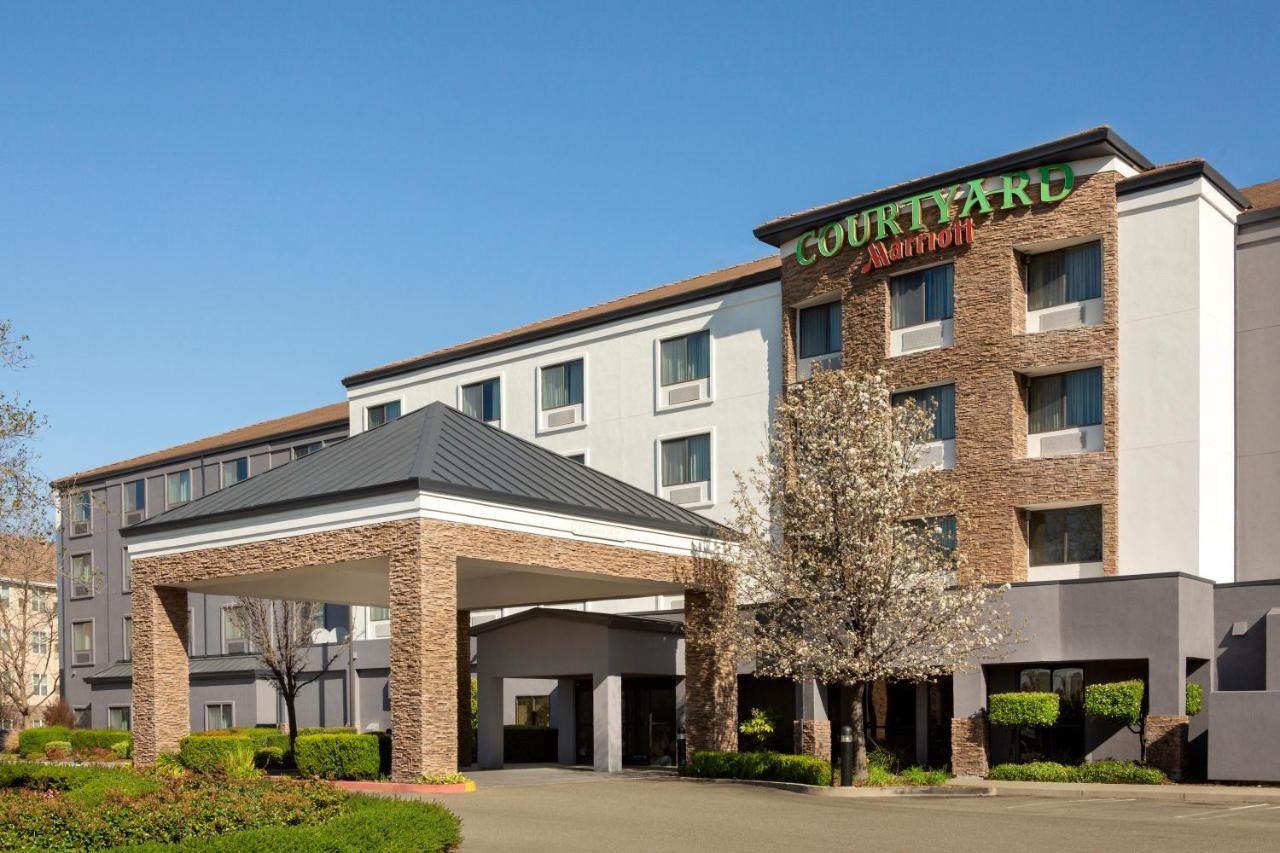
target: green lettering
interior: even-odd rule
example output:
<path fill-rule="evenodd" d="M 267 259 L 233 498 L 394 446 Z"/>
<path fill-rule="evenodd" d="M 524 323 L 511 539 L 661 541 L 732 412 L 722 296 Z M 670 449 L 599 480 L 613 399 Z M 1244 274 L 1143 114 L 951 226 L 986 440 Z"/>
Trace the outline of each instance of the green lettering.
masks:
<path fill-rule="evenodd" d="M 869 211 L 864 211 L 857 216 L 851 215 L 846 218 L 845 230 L 847 242 L 850 247 L 858 247 L 866 244 L 870 237 Z M 861 238 L 857 236 L 859 232 L 857 218 L 861 218 Z"/>
<path fill-rule="evenodd" d="M 951 221 L 950 204 L 956 193 L 962 188 L 960 185 L 952 186 L 949 191 L 942 189 L 936 189 L 927 194 L 933 199 L 939 210 L 939 215 L 938 224 L 944 224 Z"/>
<path fill-rule="evenodd" d="M 977 203 L 980 212 L 986 214 L 991 213 L 992 209 L 983 186 L 983 182 L 980 178 L 968 182 L 968 193 L 959 216 L 963 218 L 969 218 L 971 209 Z"/>
<path fill-rule="evenodd" d="M 1006 174 L 1002 176 L 1003 186 L 1001 191 L 1003 196 L 1002 210 L 1008 210 L 1014 207 L 1014 196 L 1018 196 L 1022 205 L 1030 207 L 1032 203 L 1025 190 L 1029 182 L 1029 177 L 1026 171 Z"/>
<path fill-rule="evenodd" d="M 831 257 L 840 251 L 843 246 L 845 237 L 843 228 L 837 220 L 824 226 L 818 233 L 818 251 L 824 257 Z M 834 233 L 834 245 L 828 246 L 828 236 Z"/>
<path fill-rule="evenodd" d="M 884 240 L 890 233 L 895 236 L 902 233 L 902 229 L 896 222 L 896 218 L 899 212 L 897 202 L 877 208 L 877 240 Z"/>
<path fill-rule="evenodd" d="M 925 226 L 922 220 L 922 200 L 931 197 L 932 193 L 924 193 L 912 197 L 906 200 L 910 205 L 910 231 L 917 231 L 923 230 Z"/>
<path fill-rule="evenodd" d="M 1063 200 L 1071 193 L 1074 183 L 1074 172 L 1068 164 L 1056 164 L 1054 165 L 1040 167 L 1040 191 L 1041 201 L 1045 203 L 1054 203 Z M 1050 176 L 1053 169 L 1062 172 L 1064 181 L 1061 191 L 1055 195 L 1050 192 Z"/>
<path fill-rule="evenodd" d="M 798 238 L 796 246 L 796 260 L 800 265 L 805 266 L 809 265 L 815 262 L 817 256 L 813 255 L 805 256 L 804 251 L 805 245 L 809 239 L 815 235 L 815 231 L 807 231 Z"/>

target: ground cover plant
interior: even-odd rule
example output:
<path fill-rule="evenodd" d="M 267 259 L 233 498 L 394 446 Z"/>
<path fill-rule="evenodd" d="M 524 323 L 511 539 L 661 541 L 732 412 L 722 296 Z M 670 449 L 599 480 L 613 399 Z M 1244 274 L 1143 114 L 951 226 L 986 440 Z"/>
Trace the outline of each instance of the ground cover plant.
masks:
<path fill-rule="evenodd" d="M 0 850 L 102 850 L 106 849 L 291 851 L 446 851 L 459 843 L 459 822 L 449 811 L 435 804 L 392 802 L 353 797 L 323 782 L 190 774 L 173 775 L 120 768 L 61 767 L 27 763 L 0 765 Z"/>
<path fill-rule="evenodd" d="M 989 779 L 1000 781 L 1025 781 L 1071 783 L 1162 784 L 1166 781 L 1166 775 L 1158 769 L 1126 761 L 1103 760 L 1077 765 L 1066 765 L 1055 762 L 1032 762 L 1025 764 L 1003 764 L 993 767 L 988 775 Z"/>
<path fill-rule="evenodd" d="M 912 766 L 900 769 L 898 757 L 886 750 L 877 748 L 868 755 L 869 773 L 865 785 L 875 787 L 933 786 L 946 784 L 950 776 L 946 771 Z"/>
<path fill-rule="evenodd" d="M 766 752 L 731 752 L 697 751 L 689 758 L 688 775 L 704 778 L 724 778 L 789 782 L 822 786 L 830 786 L 832 778 L 832 767 L 829 761 L 806 755 L 794 755 Z"/>

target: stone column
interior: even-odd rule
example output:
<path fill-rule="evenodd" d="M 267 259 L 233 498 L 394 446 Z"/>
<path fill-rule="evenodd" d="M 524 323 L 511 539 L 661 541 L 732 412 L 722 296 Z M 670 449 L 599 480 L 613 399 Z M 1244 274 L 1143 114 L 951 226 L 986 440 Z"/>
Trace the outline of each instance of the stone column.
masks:
<path fill-rule="evenodd" d="M 598 672 L 593 675 L 593 761 L 595 772 L 619 772 L 622 768 L 622 722 L 621 675 Z"/>
<path fill-rule="evenodd" d="M 159 754 L 178 751 L 180 740 L 190 733 L 190 699 L 188 655 L 185 647 L 188 629 L 187 592 L 182 589 L 152 586 L 135 576 L 132 597 L 133 651 L 132 658 L 132 723 L 134 742 L 134 765 L 151 767 Z"/>
<path fill-rule="evenodd" d="M 984 714 L 979 713 L 969 717 L 953 717 L 951 724 L 952 773 L 957 776 L 985 776 L 989 770 L 988 757 L 987 721 Z"/>
<path fill-rule="evenodd" d="M 390 556 L 390 611 L 391 615 L 390 674 L 393 782 L 412 782 L 419 774 L 455 772 L 458 765 L 458 666 L 456 576 L 456 559 L 419 533 Z"/>
<path fill-rule="evenodd" d="M 504 687 L 502 678 L 489 676 L 482 669 L 478 678 L 478 760 L 482 769 L 500 769 L 504 762 Z"/>
<path fill-rule="evenodd" d="M 832 753 L 832 724 L 829 718 L 824 687 L 811 678 L 796 683 L 796 710 L 799 717 L 793 723 L 793 741 L 795 751 L 799 754 L 809 755 L 829 761 Z"/>
<path fill-rule="evenodd" d="M 471 719 L 471 701 L 472 687 L 471 672 L 470 611 L 461 610 L 457 611 L 456 629 L 457 667 L 457 721 L 458 743 L 458 766 L 463 768 L 471 766 L 473 749 Z"/>
<path fill-rule="evenodd" d="M 1143 731 L 1146 764 L 1163 770 L 1172 780 L 1181 779 L 1184 774 L 1188 742 L 1189 718 L 1185 715 L 1161 715 L 1149 714 L 1145 719 Z"/>
<path fill-rule="evenodd" d="M 557 756 L 559 764 L 570 765 L 576 764 L 576 718 L 574 678 L 560 678 L 557 683 L 552 701 L 553 723 L 558 729 L 558 745 Z"/>
<path fill-rule="evenodd" d="M 699 750 L 720 751 L 737 751 L 737 663 L 733 654 L 714 639 L 720 632 L 715 628 L 736 617 L 736 600 L 732 592 L 714 594 L 691 588 L 686 590 L 686 644 L 685 648 L 686 690 L 686 743 L 689 754 Z"/>

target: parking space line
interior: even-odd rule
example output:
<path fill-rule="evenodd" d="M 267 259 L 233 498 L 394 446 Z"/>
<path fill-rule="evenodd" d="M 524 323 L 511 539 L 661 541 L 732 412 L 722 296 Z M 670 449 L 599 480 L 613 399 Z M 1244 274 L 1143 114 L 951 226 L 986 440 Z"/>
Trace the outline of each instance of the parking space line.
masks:
<path fill-rule="evenodd" d="M 1178 818 L 1188 818 L 1202 820 L 1220 817 L 1230 816 L 1234 813 L 1244 810 L 1264 807 L 1266 803 L 1258 803 L 1239 806 L 1213 811 L 1208 813 L 1200 812 L 1193 814 L 1181 815 L 1175 816 Z"/>
<path fill-rule="evenodd" d="M 1007 809 L 1015 809 L 1030 808 L 1038 806 L 1059 805 L 1068 805 L 1082 803 L 1112 803 L 1133 802 L 1138 798 L 1115 798 L 1107 797 L 1105 798 L 1092 798 L 1049 800 L 1040 800 L 1033 803 L 1006 806 Z"/>

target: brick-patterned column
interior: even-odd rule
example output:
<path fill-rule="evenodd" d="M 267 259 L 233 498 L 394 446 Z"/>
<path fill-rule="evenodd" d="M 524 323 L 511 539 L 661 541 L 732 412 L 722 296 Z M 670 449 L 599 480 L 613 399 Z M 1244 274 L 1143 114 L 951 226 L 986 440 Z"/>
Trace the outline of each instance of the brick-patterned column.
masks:
<path fill-rule="evenodd" d="M 1146 749 L 1145 758 L 1147 764 L 1162 770 L 1172 779 L 1180 779 L 1184 774 L 1184 764 L 1187 751 L 1189 719 L 1186 715 L 1148 715 L 1145 720 L 1143 736 Z"/>
<path fill-rule="evenodd" d="M 989 770 L 987 722 L 984 715 L 978 714 L 970 717 L 956 717 L 951 720 L 951 732 L 952 774 L 959 776 L 985 776 Z"/>
<path fill-rule="evenodd" d="M 688 588 L 685 595 L 686 618 L 686 742 L 689 753 L 700 750 L 723 751 L 737 751 L 737 670 L 735 656 L 724 644 L 715 640 L 723 633 L 716 628 L 727 620 L 736 618 L 736 600 L 731 592 L 710 593 Z"/>
<path fill-rule="evenodd" d="M 797 753 L 816 757 L 828 762 L 832 755 L 832 725 L 830 720 L 818 720 L 809 719 L 793 721 L 795 749 Z"/>
<path fill-rule="evenodd" d="M 135 576 L 132 595 L 133 650 L 132 657 L 132 723 L 134 742 L 134 765 L 151 767 L 160 753 L 178 751 L 180 740 L 190 732 L 188 655 L 185 646 L 188 619 L 187 594 L 183 589 L 153 586 Z"/>
<path fill-rule="evenodd" d="M 457 613 L 456 625 L 457 671 L 457 720 L 458 742 L 458 766 L 466 768 L 472 763 L 472 747 L 471 706 L 472 684 L 470 668 L 471 646 L 469 633 L 471 613 L 460 609 Z"/>
<path fill-rule="evenodd" d="M 455 772 L 458 764 L 458 673 L 456 578 L 456 561 L 452 554 L 435 547 L 421 530 L 390 556 L 390 693 L 392 737 L 392 781 L 411 782 L 420 774 Z"/>

